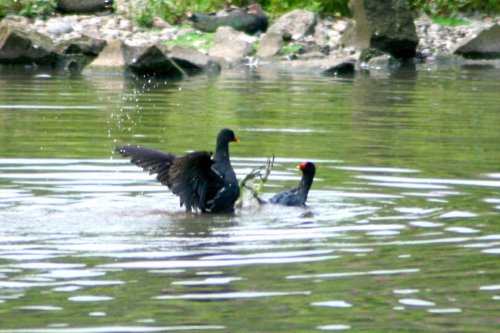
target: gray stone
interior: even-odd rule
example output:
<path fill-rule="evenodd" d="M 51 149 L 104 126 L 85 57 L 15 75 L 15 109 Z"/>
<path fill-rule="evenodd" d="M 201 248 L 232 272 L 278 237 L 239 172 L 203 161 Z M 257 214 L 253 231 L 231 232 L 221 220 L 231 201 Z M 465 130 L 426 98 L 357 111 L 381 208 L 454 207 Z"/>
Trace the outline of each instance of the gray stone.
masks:
<path fill-rule="evenodd" d="M 259 48 L 257 52 L 257 56 L 261 58 L 265 58 L 275 56 L 279 54 L 281 49 L 283 46 L 284 42 L 281 34 L 280 34 L 270 32 L 265 34 L 262 38 L 260 42 Z"/>
<path fill-rule="evenodd" d="M 81 54 L 86 56 L 95 57 L 101 52 L 106 45 L 106 41 L 85 36 L 81 37 L 67 40 L 59 44 L 55 47 L 56 51 L 61 54 Z"/>
<path fill-rule="evenodd" d="M 327 57 L 329 58 L 317 59 L 282 61 L 271 65 L 275 68 L 282 69 L 287 71 L 301 73 L 335 76 L 344 75 L 352 75 L 355 71 L 355 62 L 352 58 L 339 59 L 335 57 Z"/>
<path fill-rule="evenodd" d="M 318 59 L 322 59 L 326 57 L 325 54 L 322 53 L 318 51 L 311 51 L 313 52 L 309 52 L 297 55 L 297 58 L 301 60 L 309 60 Z"/>
<path fill-rule="evenodd" d="M 47 31 L 51 34 L 58 35 L 62 35 L 73 31 L 73 29 L 70 23 L 64 22 L 59 22 L 52 22 L 47 25 Z"/>
<path fill-rule="evenodd" d="M 210 56 L 223 59 L 228 62 L 238 62 L 243 60 L 252 53 L 253 49 L 250 43 L 245 42 L 240 40 L 235 40 L 233 41 L 226 41 L 219 43 L 215 44 L 209 51 Z"/>
<path fill-rule="evenodd" d="M 191 47 L 175 47 L 171 50 L 167 50 L 163 45 L 158 44 L 142 47 L 135 47 L 125 44 L 122 46 L 126 67 L 133 72 L 139 75 L 150 75 L 175 77 L 198 73 L 204 71 L 220 71 L 220 66 L 218 63 Z"/>
<path fill-rule="evenodd" d="M 107 67 L 121 67 L 125 66 L 125 61 L 123 49 L 123 44 L 120 40 L 116 40 L 107 44 L 105 48 L 99 53 L 98 57 L 94 59 L 90 66 Z"/>
<path fill-rule="evenodd" d="M 338 76 L 346 76 L 353 75 L 355 72 L 355 62 L 349 59 L 347 60 L 338 60 L 337 62 L 331 63 L 327 69 L 322 72 L 323 75 L 326 75 L 331 76 L 329 75 Z"/>
<path fill-rule="evenodd" d="M 344 33 L 343 43 L 361 49 L 369 47 L 375 48 L 388 53 L 397 58 L 409 58 L 415 56 L 418 39 L 415 26 L 411 12 L 405 0 L 388 0 L 384 1 L 376 0 L 350 0 L 349 5 L 356 23 Z"/>
<path fill-rule="evenodd" d="M 323 20 L 317 22 L 314 33 L 314 40 L 316 44 L 320 45 L 324 45 L 328 43 L 329 37 L 329 33 L 331 30 L 331 24 L 328 24 Z"/>
<path fill-rule="evenodd" d="M 255 36 L 251 36 L 245 33 L 237 31 L 232 28 L 227 26 L 223 26 L 218 28 L 214 36 L 214 43 L 220 43 L 229 40 L 233 41 L 234 40 L 238 40 L 243 41 L 249 43 L 251 43 L 259 39 Z"/>
<path fill-rule="evenodd" d="M 154 45 L 142 47 L 135 47 L 124 44 L 124 56 L 127 68 L 139 75 L 179 75 L 183 74 L 179 70 L 169 59 L 164 48 L 158 45 Z"/>
<path fill-rule="evenodd" d="M 386 55 L 382 55 L 374 57 L 368 60 L 366 67 L 369 70 L 386 70 L 391 68 L 395 68 L 399 66 L 399 62 L 393 57 L 391 55 L 385 54 Z"/>
<path fill-rule="evenodd" d="M 54 46 L 52 40 L 48 37 L 30 29 L 26 26 L 4 20 L 0 22 L 0 63 L 18 63 L 53 64 L 56 58 L 56 54 L 53 50 Z"/>
<path fill-rule="evenodd" d="M 479 32 L 478 34 L 467 39 L 458 45 L 454 53 L 462 56 L 466 58 L 481 59 L 489 59 L 500 58 L 500 24 L 496 24 Z"/>
<path fill-rule="evenodd" d="M 270 27 L 267 32 L 280 34 L 284 36 L 290 36 L 294 40 L 299 40 L 305 36 L 314 32 L 314 28 L 316 23 L 316 19 L 315 15 L 311 12 L 304 10 L 296 9 L 282 16 Z"/>
<path fill-rule="evenodd" d="M 161 18 L 159 17 L 155 17 L 153 21 L 153 28 L 163 29 L 168 28 L 172 28 L 172 26 L 167 22 Z"/>
<path fill-rule="evenodd" d="M 219 62 L 204 54 L 199 51 L 193 47 L 187 46 L 175 46 L 170 50 L 168 52 L 168 57 L 185 71 L 190 74 L 199 72 L 203 71 L 207 71 L 211 73 L 218 73 L 220 70 L 220 66 Z"/>
<path fill-rule="evenodd" d="M 209 51 L 209 56 L 222 59 L 228 62 L 238 62 L 243 60 L 253 52 L 253 48 L 250 42 L 241 39 L 241 32 L 237 32 L 230 27 L 219 27 L 214 37 L 214 44 Z"/>

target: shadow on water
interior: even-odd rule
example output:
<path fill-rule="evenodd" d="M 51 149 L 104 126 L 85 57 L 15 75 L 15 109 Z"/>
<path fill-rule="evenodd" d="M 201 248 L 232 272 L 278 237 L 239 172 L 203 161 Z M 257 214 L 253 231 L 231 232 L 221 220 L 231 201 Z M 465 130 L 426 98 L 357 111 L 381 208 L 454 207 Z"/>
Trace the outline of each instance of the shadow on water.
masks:
<path fill-rule="evenodd" d="M 316 330 L 450 332 L 489 332 L 498 325 L 499 284 L 498 277 L 500 189 L 497 75 L 476 69 L 426 71 L 402 68 L 385 77 L 374 75 L 339 79 L 286 74 L 266 71 L 227 72 L 218 77 L 197 76 L 183 81 L 136 81 L 127 77 L 105 74 L 75 78 L 26 76 L 7 72 L 0 81 L 0 332 L 111 332 L 222 331 L 303 332 Z M 208 216 L 185 213 L 178 200 L 146 173 L 111 153 L 115 144 L 137 143 L 181 154 L 194 149 L 213 149 L 215 135 L 221 127 L 233 127 L 242 142 L 231 146 L 232 162 L 239 179 L 274 153 L 278 157 L 262 197 L 296 186 L 300 177 L 295 165 L 309 159 L 319 168 L 305 209 L 267 205 L 241 208 L 233 215 Z"/>

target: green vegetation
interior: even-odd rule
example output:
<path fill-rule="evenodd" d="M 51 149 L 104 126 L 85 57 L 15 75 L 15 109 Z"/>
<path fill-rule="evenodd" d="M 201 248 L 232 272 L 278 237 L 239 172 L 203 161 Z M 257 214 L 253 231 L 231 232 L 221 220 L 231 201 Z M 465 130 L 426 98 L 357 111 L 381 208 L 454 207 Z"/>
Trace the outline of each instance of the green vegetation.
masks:
<path fill-rule="evenodd" d="M 10 13 L 28 17 L 46 17 L 53 14 L 57 5 L 55 0 L 1 0 L 0 5 L 0 19 Z"/>
<path fill-rule="evenodd" d="M 180 36 L 174 40 L 169 40 L 165 43 L 168 47 L 172 47 L 177 45 L 181 45 L 196 46 L 197 48 L 207 50 L 211 48 L 213 41 L 214 34 L 210 33 L 202 33 L 195 31 L 191 31 L 187 33 Z"/>
<path fill-rule="evenodd" d="M 432 17 L 433 21 L 438 24 L 444 26 L 455 26 L 467 25 L 471 24 L 467 21 L 463 19 L 455 17 L 437 15 Z"/>
<path fill-rule="evenodd" d="M 409 3 L 412 10 L 418 12 L 423 12 L 435 16 L 441 15 L 448 16 L 454 16 L 458 13 L 461 12 L 482 11 L 497 14 L 500 12 L 500 1 L 496 0 L 409 0 Z"/>
<path fill-rule="evenodd" d="M 135 14 L 132 14 L 134 20 L 138 25 L 148 27 L 152 26 L 154 18 L 157 16 L 162 18 L 172 24 L 180 24 L 186 17 L 186 13 L 189 11 L 205 12 L 220 9 L 221 3 L 220 1 L 210 0 L 200 0 L 195 2 L 183 0 L 176 1 L 168 0 L 148 0 L 146 6 L 142 7 L 139 13 Z"/>
<path fill-rule="evenodd" d="M 295 54 L 301 50 L 302 46 L 300 43 L 290 43 L 285 45 L 281 48 L 281 54 L 284 55 L 290 55 Z"/>

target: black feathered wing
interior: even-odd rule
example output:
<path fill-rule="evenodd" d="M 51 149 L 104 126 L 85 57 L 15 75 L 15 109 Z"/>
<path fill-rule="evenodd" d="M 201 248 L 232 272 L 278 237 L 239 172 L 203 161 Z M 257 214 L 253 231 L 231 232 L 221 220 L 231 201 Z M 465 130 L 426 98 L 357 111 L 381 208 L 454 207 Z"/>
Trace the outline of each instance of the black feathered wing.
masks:
<path fill-rule="evenodd" d="M 118 147 L 115 149 L 122 157 L 130 157 L 132 163 L 142 168 L 152 174 L 156 174 L 156 179 L 161 183 L 169 187 L 173 193 L 180 197 L 180 206 L 185 205 L 187 210 L 199 209 L 204 213 L 207 209 L 207 201 L 211 201 L 217 194 L 218 191 L 224 186 L 223 177 L 214 171 L 212 166 L 215 162 L 211 159 L 211 153 L 205 151 L 193 152 L 178 158 L 175 155 L 144 147 L 129 145 Z"/>
<path fill-rule="evenodd" d="M 144 147 L 131 145 L 125 145 L 114 149 L 123 157 L 130 157 L 132 163 L 140 167 L 145 171 L 149 171 L 150 174 L 157 174 L 156 179 L 162 184 L 170 187 L 169 182 L 169 174 L 170 168 L 176 159 L 175 155 Z"/>
<path fill-rule="evenodd" d="M 212 167 L 215 162 L 211 157 L 211 152 L 200 151 L 190 153 L 175 160 L 170 170 L 169 181 L 169 186 L 174 194 L 179 195 L 181 206 L 185 203 L 187 211 L 193 208 L 199 209 L 204 213 L 207 209 L 207 202 L 211 201 L 220 189 L 224 187 L 223 177 L 215 172 Z"/>

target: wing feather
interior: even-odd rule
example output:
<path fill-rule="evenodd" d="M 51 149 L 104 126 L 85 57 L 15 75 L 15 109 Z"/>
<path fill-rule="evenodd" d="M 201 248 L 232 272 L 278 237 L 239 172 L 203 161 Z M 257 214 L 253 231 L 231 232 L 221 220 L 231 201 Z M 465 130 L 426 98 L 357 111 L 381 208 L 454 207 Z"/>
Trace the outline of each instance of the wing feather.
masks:
<path fill-rule="evenodd" d="M 217 193 L 218 190 L 223 187 L 223 179 L 213 172 L 211 167 L 215 162 L 211 159 L 211 152 L 201 151 L 188 154 L 175 160 L 171 167 L 169 175 L 169 180 L 171 184 L 171 189 L 174 194 L 180 196 L 181 204 L 185 204 L 188 209 L 192 207 L 200 209 L 203 213 L 206 209 L 206 202 Z"/>
<path fill-rule="evenodd" d="M 132 145 L 118 146 L 114 149 L 123 157 L 130 157 L 132 163 L 140 167 L 145 171 L 149 171 L 150 174 L 157 174 L 156 179 L 165 186 L 172 187 L 169 183 L 169 172 L 172 165 L 176 158 L 175 155 L 144 147 Z"/>

